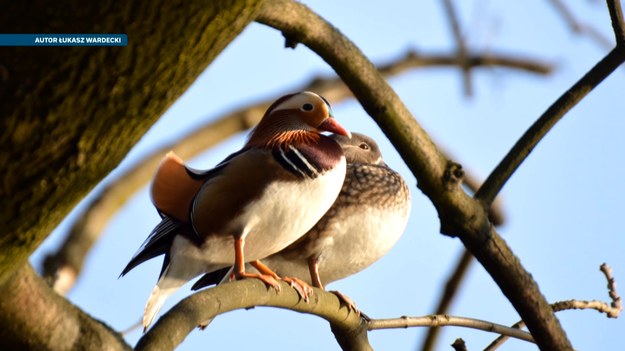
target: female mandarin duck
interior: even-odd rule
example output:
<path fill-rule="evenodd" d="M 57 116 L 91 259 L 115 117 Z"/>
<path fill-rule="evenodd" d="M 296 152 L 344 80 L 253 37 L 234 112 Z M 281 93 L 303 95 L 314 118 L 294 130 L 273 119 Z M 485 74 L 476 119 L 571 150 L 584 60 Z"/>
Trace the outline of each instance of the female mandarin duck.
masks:
<path fill-rule="evenodd" d="M 323 289 L 325 284 L 350 276 L 366 268 L 382 257 L 397 243 L 405 228 L 410 210 L 410 192 L 403 178 L 384 163 L 378 146 L 374 140 L 362 134 L 354 133 L 351 139 L 336 135 L 331 136 L 342 146 L 347 162 L 347 172 L 340 194 L 331 208 L 310 231 L 288 247 L 262 260 L 262 262 L 279 274 L 299 277 L 316 287 Z M 219 283 L 226 273 L 226 269 L 221 271 L 207 274 L 195 283 L 192 289 L 196 290 L 202 287 Z M 354 307 L 350 300 L 345 296 L 336 292 L 339 297 Z"/>
<path fill-rule="evenodd" d="M 277 275 L 255 261 L 279 251 L 296 240 L 314 226 L 336 199 L 345 176 L 346 162 L 342 149 L 335 140 L 319 133 L 325 131 L 352 137 L 333 117 L 329 104 L 323 97 L 311 92 L 302 92 L 282 97 L 271 105 L 241 150 L 232 154 L 211 170 L 200 172 L 184 167 L 183 162 L 172 153 L 168 154 L 157 171 L 151 187 L 152 201 L 163 218 L 122 272 L 122 276 L 139 264 L 158 255 L 166 254 L 159 280 L 147 302 L 143 320 L 144 329 L 149 326 L 167 297 L 189 280 L 201 274 L 234 265 L 233 275 L 237 279 L 249 277 L 257 278 L 279 290 Z M 246 272 L 245 263 L 251 261 L 261 273 Z"/>

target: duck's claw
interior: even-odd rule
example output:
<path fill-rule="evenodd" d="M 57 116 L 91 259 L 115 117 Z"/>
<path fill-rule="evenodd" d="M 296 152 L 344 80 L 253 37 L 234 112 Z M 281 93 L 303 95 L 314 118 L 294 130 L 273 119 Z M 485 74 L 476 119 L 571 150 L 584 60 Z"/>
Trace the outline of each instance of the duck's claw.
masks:
<path fill-rule="evenodd" d="M 278 292 L 282 291 L 280 285 L 277 279 L 273 276 L 268 274 L 264 274 L 244 272 L 235 273 L 235 279 L 239 280 L 246 278 L 255 278 L 263 281 L 268 287 L 272 287 Z"/>
<path fill-rule="evenodd" d="M 314 292 L 312 288 L 309 284 L 298 278 L 294 277 L 282 277 L 281 279 L 286 282 L 290 284 L 290 286 L 296 290 L 301 298 L 307 303 L 309 302 L 309 296 L 313 296 Z"/>
<path fill-rule="evenodd" d="M 361 317 L 367 321 L 371 320 L 372 319 L 358 309 L 354 301 L 346 295 L 338 291 L 332 290 L 334 291 L 328 291 L 331 293 L 335 295 L 339 300 L 341 304 L 342 305 L 347 307 L 347 308 L 361 316 Z"/>

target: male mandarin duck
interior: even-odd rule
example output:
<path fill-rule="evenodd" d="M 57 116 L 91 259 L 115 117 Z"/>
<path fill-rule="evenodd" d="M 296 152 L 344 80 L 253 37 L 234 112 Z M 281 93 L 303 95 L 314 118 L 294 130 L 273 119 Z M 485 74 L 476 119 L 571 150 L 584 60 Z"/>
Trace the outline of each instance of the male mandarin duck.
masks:
<path fill-rule="evenodd" d="M 368 267 L 388 252 L 397 242 L 405 229 L 411 206 L 409 189 L 403 178 L 384 163 L 377 143 L 369 137 L 354 132 L 351 139 L 338 135 L 331 136 L 342 146 L 347 160 L 347 172 L 340 194 L 331 208 L 309 232 L 283 250 L 261 260 L 266 265 L 280 275 L 296 276 L 322 290 L 325 284 L 348 277 Z M 228 270 L 223 269 L 217 272 L 208 273 L 196 282 L 192 289 L 196 290 L 220 282 Z M 342 299 L 354 307 L 346 296 L 335 292 Z"/>
<path fill-rule="evenodd" d="M 230 155 L 214 168 L 207 171 L 198 171 L 185 167 L 181 160 L 171 152 L 167 155 L 157 170 L 151 188 L 152 201 L 163 218 L 122 272 L 122 276 L 141 263 L 156 256 L 165 255 L 160 277 L 147 302 L 143 319 L 144 331 L 150 325 L 166 298 L 189 280 L 203 273 L 214 271 L 224 267 L 234 266 L 233 276 L 237 279 L 249 277 L 257 278 L 279 290 L 276 274 L 253 262 L 279 251 L 295 241 L 312 227 L 332 205 L 342 186 L 346 170 L 346 162 L 342 149 L 336 141 L 320 133 L 326 131 L 350 138 L 351 134 L 334 119 L 329 104 L 323 97 L 311 92 L 300 92 L 282 97 L 271 105 L 241 150 Z M 261 273 L 246 272 L 245 262 L 251 262 Z"/>

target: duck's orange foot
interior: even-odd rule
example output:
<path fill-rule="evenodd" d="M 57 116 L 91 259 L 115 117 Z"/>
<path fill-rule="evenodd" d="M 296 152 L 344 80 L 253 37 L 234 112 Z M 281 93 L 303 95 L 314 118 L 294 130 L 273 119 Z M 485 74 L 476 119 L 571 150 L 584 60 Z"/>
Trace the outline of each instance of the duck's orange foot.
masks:
<path fill-rule="evenodd" d="M 290 286 L 296 290 L 301 298 L 307 303 L 309 302 L 309 296 L 313 296 L 314 292 L 312 288 L 309 284 L 302 280 L 298 278 L 294 277 L 282 277 L 281 279 L 286 282 L 290 284 Z"/>
<path fill-rule="evenodd" d="M 354 301 L 346 295 L 338 291 L 328 291 L 331 293 L 335 295 L 339 300 L 341 305 L 346 306 L 347 308 L 361 316 L 361 317 L 367 321 L 371 320 L 372 319 L 362 312 L 358 310 Z"/>
<path fill-rule="evenodd" d="M 274 288 L 278 292 L 282 291 L 280 285 L 278 281 L 274 276 L 267 274 L 252 273 L 244 272 L 235 273 L 235 279 L 239 280 L 247 278 L 254 278 L 258 279 L 262 281 L 269 287 Z"/>

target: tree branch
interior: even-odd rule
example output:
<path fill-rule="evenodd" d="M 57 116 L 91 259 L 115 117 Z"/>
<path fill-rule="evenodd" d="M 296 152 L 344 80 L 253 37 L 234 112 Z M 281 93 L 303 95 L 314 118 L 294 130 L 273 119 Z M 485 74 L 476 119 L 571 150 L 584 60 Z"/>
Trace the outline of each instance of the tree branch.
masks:
<path fill-rule="evenodd" d="M 554 7 L 563 19 L 573 32 L 591 37 L 603 47 L 609 49 L 612 45 L 609 39 L 604 36 L 601 32 L 597 30 L 593 27 L 576 19 L 574 15 L 568 6 L 561 0 L 548 0 Z"/>
<path fill-rule="evenodd" d="M 0 349 L 7 350 L 86 350 L 103 349 L 105 345 L 107 350 L 131 350 L 119 334 L 106 325 L 92 318 L 73 305 L 50 289 L 29 265 L 25 265 L 9 278 L 0 290 Z"/>
<path fill-rule="evenodd" d="M 507 181 L 538 143 L 557 122 L 571 109 L 625 61 L 625 40 L 623 20 L 623 15 L 618 1 L 608 0 L 608 4 L 617 41 L 617 46 L 569 89 L 554 102 L 524 134 L 492 172 L 475 195 L 476 199 L 483 202 L 486 206 L 490 205 Z"/>
<path fill-rule="evenodd" d="M 490 322 L 472 318 L 444 315 L 431 315 L 420 317 L 409 317 L 405 316 L 400 318 L 371 320 L 369 323 L 369 330 L 384 329 L 392 329 L 425 326 L 435 327 L 450 326 L 457 326 L 480 330 L 494 333 L 503 334 L 507 336 L 530 342 L 534 342 L 533 337 L 528 333 L 519 329 L 513 328 Z"/>
<path fill-rule="evenodd" d="M 111 181 L 87 207 L 85 211 L 73 225 L 58 250 L 47 255 L 43 263 L 43 274 L 58 293 L 65 294 L 73 286 L 82 269 L 87 254 L 98 239 L 112 216 L 137 191 L 148 182 L 166 152 L 173 150 L 184 159 L 190 158 L 239 132 L 246 130 L 257 123 L 264 111 L 273 101 L 265 100 L 232 112 L 212 121 L 184 136 L 174 143 L 163 146 L 135 164 L 132 168 Z M 454 55 L 436 54 L 420 54 L 411 51 L 392 61 L 379 66 L 379 71 L 386 77 L 398 75 L 413 69 L 443 66 L 458 66 L 461 60 Z M 552 69 L 550 65 L 536 60 L 515 58 L 514 55 L 496 54 L 477 55 L 466 58 L 467 64 L 472 67 L 485 66 L 497 66 L 544 75 L 551 73 Z M 309 90 L 317 92 L 335 104 L 354 96 L 339 78 L 317 77 L 305 84 L 285 92 Z M 497 206 L 493 206 L 491 213 L 494 220 L 498 214 Z M 473 179 L 467 176 L 465 182 L 470 183 Z"/>
<path fill-rule="evenodd" d="M 293 288 L 281 281 L 281 291 L 277 292 L 273 289 L 267 287 L 260 281 L 256 279 L 247 279 L 239 281 L 222 284 L 216 287 L 200 291 L 186 298 L 180 302 L 158 320 L 156 324 L 139 340 L 135 350 L 172 350 L 183 341 L 186 336 L 202 322 L 213 318 L 220 314 L 237 309 L 259 306 L 269 306 L 289 309 L 300 312 L 317 315 L 327 320 L 330 324 L 337 340 L 343 340 L 342 345 L 346 342 L 352 347 L 345 349 L 364 350 L 371 349 L 368 343 L 366 329 L 362 327 L 365 322 L 359 315 L 341 304 L 336 295 L 316 288 L 308 303 L 304 302 Z"/>
<path fill-rule="evenodd" d="M 461 256 L 454 267 L 453 272 L 447 280 L 443 293 L 440 297 L 439 302 L 435 311 L 436 314 L 446 314 L 449 309 L 452 302 L 460 288 L 460 286 L 473 260 L 473 255 L 467 250 L 463 248 Z M 437 327 L 433 327 L 428 329 L 426 336 L 420 349 L 423 351 L 428 351 L 433 350 L 441 329 Z"/>
<path fill-rule="evenodd" d="M 610 15 L 613 29 L 615 36 L 616 46 L 622 50 L 625 50 L 625 21 L 623 11 L 619 0 L 606 0 Z"/>
<path fill-rule="evenodd" d="M 460 69 L 461 67 L 464 90 L 466 96 L 471 96 L 472 94 L 471 74 L 470 67 L 467 63 L 467 50 L 464 38 L 462 34 L 458 17 L 452 3 L 452 0 L 443 0 L 443 6 L 453 34 L 454 40 L 456 44 L 456 49 L 458 57 L 461 62 Z"/>
<path fill-rule="evenodd" d="M 550 307 L 540 292 L 536 283 L 493 228 L 482 205 L 468 196 L 459 186 L 462 175 L 461 167 L 446 160 L 390 87 L 366 58 L 352 43 L 333 27 L 302 4 L 283 0 L 266 3 L 257 21 L 281 30 L 289 43 L 302 42 L 326 61 L 348 85 L 365 109 L 373 118 L 393 144 L 418 180 L 418 186 L 431 200 L 439 213 L 442 233 L 458 236 L 488 271 L 522 317 L 528 324 L 529 329 L 541 349 L 572 350 L 571 345 Z"/>
<path fill-rule="evenodd" d="M 618 318 L 623 309 L 621 299 L 616 289 L 616 282 L 613 276 L 611 267 L 604 263 L 600 267 L 601 273 L 603 273 L 607 281 L 608 293 L 611 299 L 611 304 L 600 301 L 569 300 L 557 302 L 551 305 L 554 311 L 556 312 L 573 309 L 594 309 L 601 313 L 605 313 L 608 318 Z M 494 351 L 510 337 L 506 335 L 501 335 L 486 347 L 484 351 Z M 510 327 L 520 329 L 525 325 L 523 321 L 521 320 Z"/>
<path fill-rule="evenodd" d="M 138 342 L 135 350 L 171 350 L 177 347 L 193 329 L 205 321 L 232 310 L 262 306 L 278 307 L 318 316 L 328 321 L 337 340 L 344 350 L 371 350 L 366 334 L 368 330 L 415 327 L 458 326 L 502 334 L 533 343 L 532 335 L 524 331 L 485 321 L 470 318 L 442 315 L 432 315 L 420 317 L 405 317 L 390 319 L 374 319 L 367 321 L 342 304 L 335 294 L 315 288 L 309 303 L 305 303 L 296 292 L 286 282 L 281 282 L 281 292 L 268 288 L 261 282 L 255 279 L 248 279 L 224 284 L 198 292 L 182 300 L 163 316 L 157 322 Z"/>

